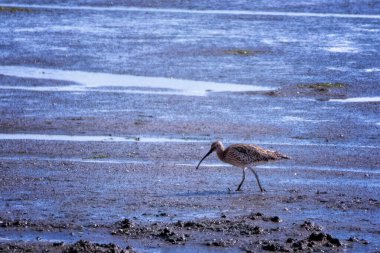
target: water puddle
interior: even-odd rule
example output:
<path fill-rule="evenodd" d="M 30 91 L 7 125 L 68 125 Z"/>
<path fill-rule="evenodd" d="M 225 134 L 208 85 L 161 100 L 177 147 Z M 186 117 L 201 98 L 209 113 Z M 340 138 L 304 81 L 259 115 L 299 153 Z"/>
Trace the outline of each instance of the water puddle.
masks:
<path fill-rule="evenodd" d="M 380 68 L 367 68 L 369 69 L 364 69 L 364 72 L 369 73 L 380 72 Z"/>
<path fill-rule="evenodd" d="M 36 68 L 19 66 L 0 66 L 0 74 L 15 77 L 65 81 L 75 83 L 79 85 L 70 85 L 57 87 L 37 86 L 32 87 L 26 86 L 0 86 L 1 89 L 13 89 L 35 91 L 50 91 L 57 92 L 68 91 L 75 92 L 82 91 L 119 92 L 146 94 L 172 94 L 194 96 L 205 96 L 209 92 L 234 92 L 265 91 L 272 90 L 272 88 L 261 86 L 221 83 L 197 81 L 157 77 L 147 77 L 118 74 L 78 71 Z M 112 87 L 115 89 L 110 89 Z"/>
<path fill-rule="evenodd" d="M 360 49 L 356 48 L 357 47 L 345 46 L 337 46 L 335 47 L 330 47 L 325 49 L 326 51 L 334 53 L 356 53 L 360 52 Z"/>
<path fill-rule="evenodd" d="M 329 43 L 328 41 L 329 47 L 326 47 L 325 50 L 326 51 L 333 53 L 359 53 L 361 50 L 353 45 L 355 45 L 356 44 L 352 41 L 346 40 L 342 40 L 338 38 L 337 38 L 335 34 L 331 34 L 327 36 L 331 39 L 330 40 Z"/>
<path fill-rule="evenodd" d="M 380 171 L 375 169 L 376 168 L 341 168 L 332 166 L 326 167 L 328 166 L 313 166 L 309 165 L 306 167 L 307 166 L 287 165 L 282 166 L 280 165 L 275 165 L 268 164 L 264 165 L 260 165 L 256 166 L 259 168 L 268 169 L 285 169 L 292 170 L 297 169 L 295 170 L 316 171 L 344 172 L 357 173 L 370 174 L 380 174 Z"/>
<path fill-rule="evenodd" d="M 145 137 L 133 137 L 111 136 L 104 136 L 96 135 L 92 136 L 88 135 L 67 135 L 45 134 L 38 134 L 16 133 L 11 134 L 7 133 L 0 133 L 0 140 L 24 140 L 47 141 L 60 141 L 83 142 L 130 142 L 153 143 L 205 143 L 210 144 L 214 140 L 206 139 L 161 137 L 153 137 L 149 136 Z M 375 145 L 348 144 L 344 144 L 336 143 L 337 144 L 317 143 L 311 142 L 307 140 L 292 140 L 280 142 L 276 142 L 253 140 L 237 140 L 229 140 L 228 143 L 253 143 L 259 145 L 267 145 L 290 146 L 308 146 L 331 147 L 362 148 L 379 149 L 380 147 Z"/>
<path fill-rule="evenodd" d="M 305 119 L 301 117 L 293 116 L 284 116 L 283 118 L 282 116 L 282 121 L 285 122 L 297 122 L 295 123 L 303 122 L 318 123 L 329 122 L 332 120 L 319 120 L 309 119 Z"/>
<path fill-rule="evenodd" d="M 74 6 L 52 5 L 40 5 L 34 4 L 30 5 L 24 4 L 2 4 L 2 6 L 9 7 L 19 7 L 26 8 L 45 9 L 68 10 L 95 11 L 120 11 L 127 12 L 162 13 L 173 13 L 196 14 L 226 15 L 232 15 L 269 16 L 275 16 L 298 17 L 307 17 L 330 18 L 345 18 L 376 19 L 380 19 L 380 15 L 374 14 L 357 14 L 335 13 L 324 13 L 302 12 L 292 12 L 270 11 L 261 11 L 239 10 L 201 10 L 158 8 L 125 7 L 121 6 L 117 7 L 81 6 Z"/>
<path fill-rule="evenodd" d="M 297 185 L 314 185 L 312 186 L 320 185 L 329 186 L 327 187 L 345 185 L 348 187 L 352 188 L 357 187 L 370 188 L 371 190 L 375 190 L 376 188 L 380 189 L 380 180 L 373 180 L 369 181 L 361 179 L 353 179 L 351 178 L 350 180 L 337 178 L 335 179 L 326 181 L 326 179 L 310 179 L 302 177 L 302 178 L 283 179 L 279 179 L 278 183 L 281 184 L 286 184 L 294 186 Z"/>
<path fill-rule="evenodd" d="M 307 167 L 305 166 L 299 166 L 291 164 L 292 165 L 273 165 L 269 163 L 270 164 L 261 165 L 257 165 L 256 168 L 269 169 L 294 170 L 294 169 L 298 170 L 313 171 L 320 171 L 343 172 L 357 173 L 374 174 L 380 174 L 380 171 L 377 171 L 374 167 L 373 169 L 369 168 L 345 168 L 321 166 L 314 166 L 308 165 Z M 232 167 L 232 165 L 221 163 L 210 163 L 204 162 L 206 163 L 202 163 L 201 167 Z M 175 166 L 180 166 L 193 167 L 195 168 L 198 164 L 198 162 L 193 162 L 195 163 L 176 163 Z"/>
<path fill-rule="evenodd" d="M 351 71 L 351 69 L 347 67 L 337 67 L 331 66 L 333 67 L 326 67 L 327 70 L 340 72 L 344 72 Z"/>
<path fill-rule="evenodd" d="M 0 140 L 28 140 L 51 141 L 62 141 L 85 142 L 132 142 L 155 143 L 164 143 L 166 142 L 175 143 L 210 142 L 205 140 L 187 139 L 170 138 L 162 137 L 131 137 L 109 136 L 95 136 L 73 135 L 59 135 L 37 134 L 8 134 L 0 133 Z"/>
<path fill-rule="evenodd" d="M 358 97 L 343 99 L 330 99 L 330 101 L 334 102 L 351 103 L 363 103 L 376 102 L 380 102 L 380 96 L 378 97 Z"/>
<path fill-rule="evenodd" d="M 161 246 L 157 247 L 150 245 L 146 246 L 139 239 L 130 239 L 127 241 L 120 237 L 112 235 L 107 231 L 83 231 L 74 233 L 69 231 L 53 232 L 26 230 L 19 231 L 6 229 L 8 230 L 0 230 L 0 243 L 20 242 L 31 243 L 35 242 L 50 243 L 58 243 L 73 244 L 80 240 L 86 240 L 94 243 L 105 244 L 113 243 L 124 249 L 128 246 L 130 246 L 138 252 L 149 253 L 158 253 L 162 252 L 177 253 L 182 252 L 186 253 L 195 252 L 227 252 L 227 250 L 223 249 L 204 247 L 197 245 L 183 245 L 180 247 Z M 228 252 L 241 252 L 238 248 L 228 248 Z"/>
<path fill-rule="evenodd" d="M 98 158 L 80 158 L 58 157 L 52 157 L 30 156 L 0 156 L 0 160 L 8 160 L 12 161 L 29 160 L 45 161 L 58 162 L 63 162 L 84 163 L 94 163 L 115 164 L 153 164 L 153 162 L 151 161 L 132 160 L 130 159 L 120 159 Z"/>
<path fill-rule="evenodd" d="M 97 232 L 93 231 L 82 231 L 74 232 L 66 231 L 58 232 L 36 231 L 28 229 L 22 231 L 18 230 L 6 229 L 8 230 L 0 230 L 0 243 L 3 242 L 21 241 L 24 242 L 43 242 L 52 243 L 56 242 L 73 243 L 77 242 L 79 240 L 85 240 L 98 243 L 102 243 L 106 244 L 110 243 L 114 243 L 122 247 L 126 247 L 127 243 L 122 239 L 118 237 L 111 235 L 105 231 L 101 231 Z"/>
<path fill-rule="evenodd" d="M 204 164 L 202 163 L 201 167 L 232 167 L 232 165 L 225 164 L 219 163 L 204 163 Z M 197 163 L 176 163 L 175 166 L 182 166 L 191 167 L 195 167 L 199 164 Z"/>

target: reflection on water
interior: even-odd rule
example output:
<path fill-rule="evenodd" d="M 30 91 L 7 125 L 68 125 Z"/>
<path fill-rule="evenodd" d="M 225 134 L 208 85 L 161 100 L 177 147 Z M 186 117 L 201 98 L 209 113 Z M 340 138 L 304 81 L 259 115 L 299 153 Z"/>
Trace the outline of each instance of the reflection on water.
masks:
<path fill-rule="evenodd" d="M 144 142 L 153 143 L 172 142 L 176 142 L 180 143 L 185 142 L 206 142 L 202 140 L 170 138 L 162 137 L 131 137 L 109 136 L 95 136 L 73 135 L 60 135 L 38 134 L 8 134 L 0 133 L 0 140 L 29 140 L 52 141 L 62 141 L 85 142 Z"/>
<path fill-rule="evenodd" d="M 376 97 L 356 97 L 344 99 L 332 99 L 329 101 L 338 102 L 355 103 L 375 102 L 380 102 L 380 95 L 379 97 L 375 96 Z"/>
<path fill-rule="evenodd" d="M 73 71 L 53 69 L 47 69 L 16 66 L 0 66 L 0 74 L 24 78 L 28 78 L 65 81 L 77 83 L 79 85 L 72 85 L 57 87 L 47 87 L 1 86 L 2 89 L 13 89 L 37 91 L 72 91 L 76 92 L 81 91 L 90 91 L 96 89 L 96 91 L 117 92 L 122 92 L 147 94 L 173 94 L 195 96 L 203 96 L 210 92 L 237 92 L 260 91 L 268 91 L 272 88 L 262 86 L 246 85 L 197 81 L 157 77 L 148 77 L 127 75 L 106 73 L 100 73 L 80 71 Z M 125 89 L 108 89 L 111 87 L 123 88 Z M 103 88 L 105 87 L 109 88 L 100 90 L 97 88 Z M 146 90 L 147 88 L 154 90 Z M 125 91 L 126 87 L 129 90 Z"/>
<path fill-rule="evenodd" d="M 334 13 L 324 13 L 302 12 L 292 12 L 270 11 L 261 11 L 239 10 L 200 10 L 182 9 L 160 8 L 152 8 L 130 7 L 115 7 L 109 6 L 105 7 L 93 6 L 73 6 L 51 5 L 33 5 L 11 4 L 2 4 L 2 6 L 23 7 L 42 9 L 52 9 L 75 10 L 102 11 L 117 11 L 140 12 L 172 13 L 202 14 L 223 15 L 242 15 L 265 16 L 280 16 L 297 17 L 301 17 L 336 18 L 349 18 L 372 19 L 380 19 L 380 15 L 356 14 Z"/>

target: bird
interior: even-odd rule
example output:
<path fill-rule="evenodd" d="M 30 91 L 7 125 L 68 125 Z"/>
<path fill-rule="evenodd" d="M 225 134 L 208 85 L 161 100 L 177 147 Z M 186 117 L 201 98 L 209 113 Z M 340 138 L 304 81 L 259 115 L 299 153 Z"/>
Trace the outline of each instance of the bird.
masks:
<path fill-rule="evenodd" d="M 241 181 L 236 190 L 236 191 L 240 191 L 245 179 L 246 171 L 248 167 L 254 174 L 261 192 L 265 191 L 261 184 L 257 173 L 254 168 L 255 165 L 262 162 L 266 162 L 275 160 L 286 159 L 290 159 L 290 157 L 279 152 L 271 150 L 265 149 L 259 146 L 251 144 L 234 144 L 229 146 L 225 148 L 221 141 L 216 141 L 212 143 L 212 144 L 210 149 L 206 155 L 201 159 L 196 169 L 198 169 L 203 160 L 215 151 L 219 159 L 224 162 L 235 166 L 243 169 L 243 176 Z"/>

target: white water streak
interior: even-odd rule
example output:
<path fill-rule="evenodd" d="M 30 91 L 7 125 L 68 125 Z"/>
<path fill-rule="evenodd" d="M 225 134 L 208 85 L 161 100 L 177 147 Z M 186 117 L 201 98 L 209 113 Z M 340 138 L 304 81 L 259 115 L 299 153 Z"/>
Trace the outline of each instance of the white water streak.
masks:
<path fill-rule="evenodd" d="M 363 103 L 376 102 L 380 102 L 380 97 L 352 97 L 354 98 L 340 99 L 330 99 L 330 101 L 334 102 L 351 103 Z"/>
<path fill-rule="evenodd" d="M 259 91 L 266 91 L 272 89 L 264 86 L 246 85 L 186 80 L 169 78 L 136 76 L 119 74 L 92 72 L 37 68 L 18 66 L 0 66 L 0 74 L 17 77 L 26 78 L 66 81 L 75 83 L 80 85 L 52 86 L 54 87 L 38 86 L 31 87 L 19 86 L 0 86 L 1 89 L 13 89 L 43 91 L 70 91 L 81 92 L 93 90 L 107 92 L 117 92 L 140 93 L 144 94 L 148 93 L 161 94 L 173 94 L 196 96 L 205 96 L 209 91 L 218 92 L 236 92 Z M 100 90 L 97 88 L 103 88 L 105 87 L 128 88 L 133 90 L 120 90 L 116 89 L 110 90 Z M 147 89 L 155 89 L 153 90 L 145 90 Z"/>
<path fill-rule="evenodd" d="M 37 9 L 76 10 L 89 11 L 114 11 L 133 12 L 168 13 L 202 14 L 223 15 L 233 15 L 270 16 L 276 16 L 299 17 L 337 18 L 345 18 L 376 19 L 380 19 L 380 15 L 374 14 L 373 15 L 367 14 L 356 14 L 334 13 L 323 13 L 301 12 L 289 12 L 267 11 L 234 10 L 199 10 L 181 9 L 159 8 L 152 8 L 130 7 L 124 7 L 120 6 L 116 7 L 108 6 L 110 7 L 84 6 L 71 6 L 49 5 L 40 5 L 34 4 L 30 5 L 24 4 L 1 4 L 1 6 L 10 7 L 32 8 Z"/>

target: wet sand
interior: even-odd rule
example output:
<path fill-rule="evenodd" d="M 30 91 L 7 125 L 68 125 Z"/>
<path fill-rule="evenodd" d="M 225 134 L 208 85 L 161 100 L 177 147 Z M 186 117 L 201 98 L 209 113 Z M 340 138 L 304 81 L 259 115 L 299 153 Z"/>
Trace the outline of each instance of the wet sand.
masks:
<path fill-rule="evenodd" d="M 123 9 L 114 12 L 95 8 L 71 8 L 69 3 L 65 8 L 35 7 L 28 11 L 0 11 L 0 20 L 8 24 L 0 30 L 2 44 L 0 74 L 0 251 L 34 252 L 67 252 L 100 250 L 106 252 L 212 252 L 317 251 L 375 252 L 380 250 L 380 206 L 379 77 L 376 62 L 379 53 L 378 24 L 370 18 L 315 16 L 291 17 L 287 15 L 278 17 L 250 14 L 246 16 L 187 12 L 144 11 L 151 23 L 144 22 L 142 14 Z M 249 174 L 241 192 L 234 191 L 241 179 L 241 170 L 220 162 L 215 155 L 209 157 L 198 171 L 194 168 L 214 140 L 221 140 L 226 145 L 234 143 L 252 143 L 287 154 L 293 159 L 257 165 L 257 170 L 266 192 L 260 193 L 253 174 Z M 252 21 L 257 29 L 250 38 Z M 53 34 L 57 41 L 45 43 Z M 314 8 L 325 10 L 323 4 Z M 369 15 L 377 15 L 371 11 L 363 12 Z M 308 27 L 314 32 L 307 35 Z M 270 26 L 272 33 L 265 33 Z"/>

